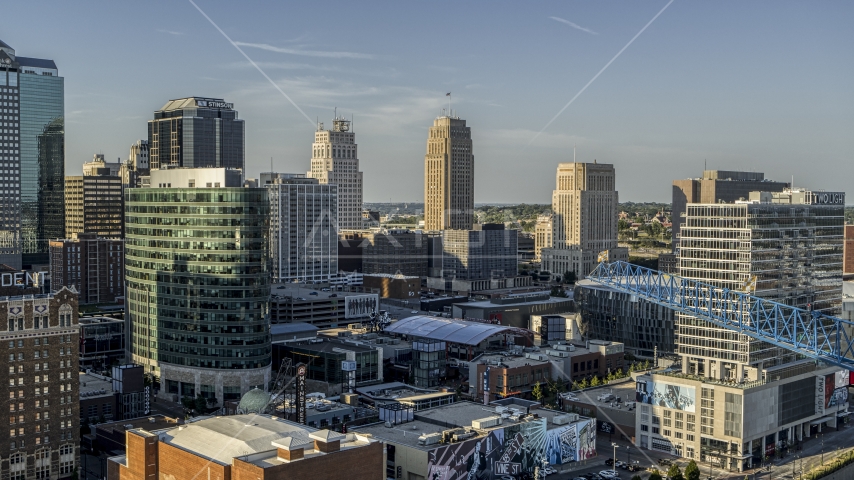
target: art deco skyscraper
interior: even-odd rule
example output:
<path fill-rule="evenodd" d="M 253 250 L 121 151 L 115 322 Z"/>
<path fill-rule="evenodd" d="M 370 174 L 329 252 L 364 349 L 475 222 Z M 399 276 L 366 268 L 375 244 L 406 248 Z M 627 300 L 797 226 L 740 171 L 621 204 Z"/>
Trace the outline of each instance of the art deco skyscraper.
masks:
<path fill-rule="evenodd" d="M 471 128 L 466 126 L 466 121 L 457 117 L 441 116 L 435 119 L 429 133 L 425 158 L 425 230 L 470 230 L 474 222 L 474 158 L 472 149 Z"/>
<path fill-rule="evenodd" d="M 0 117 L 0 262 L 16 268 L 48 263 L 48 243 L 50 239 L 63 238 L 64 231 L 64 79 L 59 77 L 55 61 L 17 56 L 14 49 L 0 41 L 0 102 L 4 103 Z"/>
<path fill-rule="evenodd" d="M 323 124 L 319 122 L 315 135 L 311 163 L 311 170 L 307 173 L 307 177 L 318 179 L 320 184 L 338 184 L 338 230 L 362 229 L 363 174 L 359 169 L 358 150 L 355 141 L 355 133 L 351 131 L 351 121 L 335 116 L 332 130 L 325 130 Z"/>
<path fill-rule="evenodd" d="M 617 223 L 618 193 L 615 189 L 615 170 L 612 164 L 601 164 L 595 163 L 562 163 L 558 165 L 556 185 L 552 198 L 553 224 L 553 248 L 545 248 L 541 251 L 542 261 L 542 270 L 551 272 L 556 275 L 561 275 L 565 272 L 574 272 L 579 276 L 586 276 L 595 266 L 598 254 L 603 251 L 608 251 L 611 256 L 610 261 L 627 259 L 627 249 L 617 248 Z"/>

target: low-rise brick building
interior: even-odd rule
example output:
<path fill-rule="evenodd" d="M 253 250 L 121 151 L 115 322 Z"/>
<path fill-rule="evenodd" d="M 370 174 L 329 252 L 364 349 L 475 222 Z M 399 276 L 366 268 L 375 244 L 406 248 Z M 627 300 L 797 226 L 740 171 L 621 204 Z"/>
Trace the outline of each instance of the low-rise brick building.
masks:
<path fill-rule="evenodd" d="M 7 441 L 0 442 L 0 470 L 2 477 L 15 479 L 32 478 L 46 479 L 69 478 L 79 462 L 78 355 L 79 332 L 77 295 L 65 287 L 52 294 L 41 294 L 0 297 L 0 348 L 6 350 L 7 367 L 0 369 L 0 385 L 8 385 L 9 436 Z"/>
<path fill-rule="evenodd" d="M 323 478 L 327 480 L 375 480 L 381 478 L 385 470 L 384 449 L 380 442 L 360 432 L 343 434 L 328 430 L 318 430 L 267 415 L 236 415 L 223 417 L 209 417 L 191 423 L 157 431 L 134 428 L 126 431 L 126 455 L 110 458 L 108 464 L 108 478 L 112 480 L 130 480 L 154 478 L 169 479 L 203 478 L 213 480 L 273 480 Z"/>

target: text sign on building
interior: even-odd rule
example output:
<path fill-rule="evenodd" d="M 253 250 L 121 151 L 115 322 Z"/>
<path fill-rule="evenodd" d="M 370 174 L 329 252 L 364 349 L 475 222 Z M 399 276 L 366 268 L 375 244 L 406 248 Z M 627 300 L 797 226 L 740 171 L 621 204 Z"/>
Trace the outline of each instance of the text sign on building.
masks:
<path fill-rule="evenodd" d="M 826 205 L 844 205 L 845 201 L 845 194 L 841 192 L 813 192 L 812 195 L 813 204 Z"/>
<path fill-rule="evenodd" d="M 11 286 L 32 286 L 37 287 L 44 284 L 44 272 L 17 272 L 13 273 L 4 273 L 0 274 L 0 286 L 6 287 Z"/>
<path fill-rule="evenodd" d="M 524 439 L 523 435 L 518 432 L 511 442 L 509 442 L 500 460 L 503 463 L 509 463 L 511 459 L 515 457 L 519 452 L 521 450 Z"/>
<path fill-rule="evenodd" d="M 495 462 L 494 465 L 495 469 L 495 473 L 499 475 L 518 475 L 522 473 L 522 465 L 519 463 Z"/>
<path fill-rule="evenodd" d="M 357 363 L 354 361 L 342 361 L 341 363 L 341 367 L 342 371 L 355 371 L 357 368 Z"/>
<path fill-rule="evenodd" d="M 216 101 L 204 100 L 197 100 L 197 106 L 200 107 L 212 108 L 227 109 L 233 109 L 233 103 L 229 103 Z"/>
<path fill-rule="evenodd" d="M 145 386 L 144 389 L 144 414 L 147 415 L 150 413 L 150 386 Z"/>
<path fill-rule="evenodd" d="M 296 389 L 297 417 L 297 422 L 301 424 L 306 424 L 307 420 L 306 415 L 306 364 L 298 364 L 296 372 Z"/>

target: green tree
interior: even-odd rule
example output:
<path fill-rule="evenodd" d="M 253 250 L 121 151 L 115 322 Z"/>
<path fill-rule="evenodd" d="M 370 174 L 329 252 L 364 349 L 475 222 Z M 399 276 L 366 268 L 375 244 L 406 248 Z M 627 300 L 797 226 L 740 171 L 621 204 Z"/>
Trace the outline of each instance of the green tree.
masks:
<path fill-rule="evenodd" d="M 588 380 L 585 378 L 584 378 L 579 385 L 580 389 L 586 389 L 589 385 Z"/>
<path fill-rule="evenodd" d="M 663 480 L 661 475 L 659 471 L 657 470 L 653 470 L 653 471 L 648 478 L 648 480 Z"/>
<path fill-rule="evenodd" d="M 620 219 L 619 221 L 618 219 L 618 230 L 620 231 L 624 231 L 629 229 L 630 225 L 628 221 L 624 219 Z"/>
<path fill-rule="evenodd" d="M 592 387 L 596 387 L 602 384 L 598 376 L 593 376 L 592 381 L 591 379 L 590 386 Z"/>
<path fill-rule="evenodd" d="M 700 470 L 698 466 L 694 460 L 690 460 L 684 471 L 684 476 L 686 480 L 700 480 Z"/>
<path fill-rule="evenodd" d="M 533 387 L 532 392 L 532 397 L 536 400 L 542 403 L 543 395 L 542 389 L 539 381 L 538 380 Z"/>
<path fill-rule="evenodd" d="M 551 288 L 550 296 L 554 297 L 558 297 L 567 298 L 568 296 L 566 292 L 561 288 L 557 286 L 555 286 Z"/>
<path fill-rule="evenodd" d="M 207 400 L 199 393 L 194 402 L 194 407 L 197 413 L 201 414 L 206 413 L 207 409 Z"/>
<path fill-rule="evenodd" d="M 576 282 L 577 278 L 576 273 L 573 271 L 565 271 L 562 278 L 563 279 L 563 283 L 568 284 L 573 284 Z"/>
<path fill-rule="evenodd" d="M 671 480 L 685 480 L 682 472 L 678 465 L 674 463 L 670 467 L 667 473 L 667 477 Z"/>
<path fill-rule="evenodd" d="M 184 407 L 189 410 L 195 408 L 195 401 L 192 397 L 186 396 L 181 398 L 181 402 Z"/>

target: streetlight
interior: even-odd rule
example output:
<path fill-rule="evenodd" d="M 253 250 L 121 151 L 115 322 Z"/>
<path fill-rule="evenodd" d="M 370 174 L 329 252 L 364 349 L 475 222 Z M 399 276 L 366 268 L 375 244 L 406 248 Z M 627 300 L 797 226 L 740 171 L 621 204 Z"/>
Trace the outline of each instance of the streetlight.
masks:
<path fill-rule="evenodd" d="M 823 434 L 824 433 L 820 434 L 821 446 L 821 464 L 822 466 L 824 464 L 823 459 Z"/>
<path fill-rule="evenodd" d="M 614 459 L 613 469 L 616 470 L 617 457 L 616 456 L 616 450 L 618 446 L 618 444 L 614 442 L 612 442 L 612 445 L 614 449 L 614 455 L 613 453 Z"/>
<path fill-rule="evenodd" d="M 631 466 L 630 455 L 630 445 L 628 445 L 626 446 L 627 450 L 627 466 Z"/>

